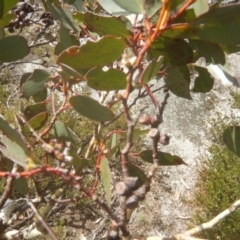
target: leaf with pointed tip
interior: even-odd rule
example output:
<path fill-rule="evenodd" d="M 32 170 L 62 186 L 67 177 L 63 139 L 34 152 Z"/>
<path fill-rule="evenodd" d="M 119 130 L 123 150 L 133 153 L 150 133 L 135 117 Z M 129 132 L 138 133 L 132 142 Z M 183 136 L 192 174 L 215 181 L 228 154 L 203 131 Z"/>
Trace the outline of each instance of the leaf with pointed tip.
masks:
<path fill-rule="evenodd" d="M 223 140 L 226 145 L 229 149 L 230 150 L 239 157 L 240 157 L 240 126 L 230 126 L 224 131 L 223 136 Z"/>
<path fill-rule="evenodd" d="M 162 57 L 164 56 L 159 56 L 161 57 L 152 60 L 143 71 L 141 79 L 142 79 L 142 84 L 140 85 L 144 85 L 155 77 L 160 70 L 161 67 L 163 63 L 164 58 Z"/>
<path fill-rule="evenodd" d="M 28 124 L 36 131 L 42 128 L 45 124 L 47 122 L 48 116 L 46 111 L 42 112 L 41 112 L 36 115 L 30 119 L 29 118 Z M 26 135 L 26 133 L 30 133 L 30 130 L 26 124 L 23 129 L 23 131 Z"/>
<path fill-rule="evenodd" d="M 29 191 L 28 184 L 27 180 L 24 178 L 18 178 L 20 179 L 15 179 L 13 185 L 13 189 L 17 191 L 19 193 L 23 195 L 29 194 L 28 193 Z"/>
<path fill-rule="evenodd" d="M 129 175 L 134 177 L 138 177 L 139 181 L 139 184 L 141 187 L 142 183 L 143 185 L 146 179 L 146 176 L 142 169 L 139 168 L 139 167 L 132 163 L 129 163 L 128 166 Z"/>
<path fill-rule="evenodd" d="M 98 41 L 94 42 L 89 41 L 85 44 L 80 47 L 71 47 L 61 53 L 58 58 L 57 61 L 58 64 L 62 63 L 67 65 L 81 72 L 82 69 L 89 69 L 95 67 L 102 67 L 113 62 L 122 54 L 125 47 L 125 43 L 122 39 L 111 36 L 105 36 Z"/>
<path fill-rule="evenodd" d="M 209 92 L 212 88 L 214 83 L 214 80 L 211 75 L 206 68 L 197 66 L 194 66 L 195 71 L 196 69 L 197 75 L 197 76 L 195 80 L 194 85 L 193 92 L 200 92 L 205 93 Z"/>
<path fill-rule="evenodd" d="M 207 63 L 220 64 L 225 64 L 225 55 L 221 47 L 217 44 L 204 41 L 200 40 L 189 40 L 189 42 L 190 46 L 194 49 L 195 55 L 194 57 L 196 61 L 201 57 L 204 57 Z"/>
<path fill-rule="evenodd" d="M 76 143 L 79 143 L 80 141 L 76 134 L 68 127 L 63 123 L 62 122 L 57 120 L 54 125 L 54 134 L 56 138 L 62 141 L 68 141 Z"/>
<path fill-rule="evenodd" d="M 179 69 L 180 68 L 175 67 L 172 67 L 168 68 L 164 76 L 164 80 L 167 86 L 170 90 L 172 92 L 177 96 L 191 100 L 192 99 L 190 93 L 189 84 L 189 80 L 184 78 L 183 75 Z"/>
<path fill-rule="evenodd" d="M 74 131 L 77 125 L 77 118 L 70 118 L 66 123 L 65 121 L 65 126 L 69 128 Z"/>
<path fill-rule="evenodd" d="M 83 14 L 83 19 L 84 23 L 90 31 L 98 33 L 100 36 L 107 35 L 111 35 L 123 37 L 127 37 L 131 35 L 129 31 L 127 30 L 126 26 L 120 19 L 115 17 L 98 15 L 91 12 L 87 12 Z"/>
<path fill-rule="evenodd" d="M 28 155 L 27 155 L 25 150 L 19 145 L 18 144 L 7 137 L 5 136 L 1 136 L 0 140 L 2 144 L 0 144 L 0 150 L 2 153 L 4 155 L 11 160 L 16 163 L 25 168 L 31 169 L 29 168 L 39 167 L 40 165 L 33 161 L 33 159 Z"/>
<path fill-rule="evenodd" d="M 100 164 L 100 168 L 103 184 L 106 196 L 106 199 L 109 207 L 111 204 L 111 174 L 109 166 L 108 159 L 104 157 L 103 159 L 102 157 Z"/>
<path fill-rule="evenodd" d="M 104 122 L 113 120 L 115 115 L 114 114 L 110 109 L 100 104 L 100 103 L 93 99 L 89 97 L 85 96 L 74 96 L 69 99 L 69 101 L 70 103 L 75 110 L 76 111 L 80 114 L 90 119 L 100 122 Z"/>
<path fill-rule="evenodd" d="M 24 109 L 23 113 L 27 121 L 28 120 L 29 120 L 41 112 L 47 111 L 46 110 L 46 104 L 40 103 L 36 103 L 38 104 L 33 104 L 28 106 Z"/>
<path fill-rule="evenodd" d="M 131 13 L 142 14 L 146 13 L 145 12 L 144 4 L 145 4 L 144 0 L 131 0 L 125 1 L 127 0 L 114 0 L 114 2 L 122 8 Z"/>
<path fill-rule="evenodd" d="M 33 73 L 22 86 L 22 90 L 24 97 L 29 97 L 34 95 L 46 89 L 45 84 L 46 83 L 49 81 L 50 74 L 47 72 L 41 69 L 35 69 Z"/>
<path fill-rule="evenodd" d="M 23 58 L 29 54 L 30 50 L 28 46 L 27 42 L 25 38 L 21 36 L 7 36 L 9 37 L 2 38 L 0 41 L 0 61 L 5 62 L 9 62 L 16 61 Z"/>
<path fill-rule="evenodd" d="M 181 158 L 175 155 L 172 155 L 168 153 L 158 151 L 157 153 L 158 163 L 159 165 L 164 166 L 168 166 L 179 165 L 183 164 L 187 165 Z M 140 153 L 140 157 L 145 161 L 151 163 L 153 163 L 152 150 L 145 150 L 141 152 Z"/>
<path fill-rule="evenodd" d="M 64 26 L 65 27 L 76 32 L 79 32 L 80 30 L 79 26 L 78 25 L 74 20 L 70 12 L 66 9 L 64 9 L 60 7 L 55 5 L 56 4 L 52 4 L 49 2 L 47 2 L 47 6 L 50 11 L 51 12 L 53 17 L 55 20 L 59 20 Z"/>
<path fill-rule="evenodd" d="M 126 85 L 126 74 L 122 71 L 113 68 L 109 68 L 107 71 L 103 71 L 102 68 L 95 68 L 91 70 L 90 70 L 85 77 L 86 77 L 88 86 L 94 89 L 102 91 L 108 91 L 125 89 Z"/>
<path fill-rule="evenodd" d="M 7 157 L 9 157 L 7 155 L 11 156 L 15 157 L 15 151 L 12 155 L 11 153 L 12 147 L 16 146 L 17 151 L 21 152 L 21 156 L 27 156 L 24 160 L 23 158 L 17 159 L 21 162 L 27 163 L 27 167 L 26 164 L 23 166 L 29 168 L 39 166 L 40 162 L 40 160 L 27 148 L 22 139 L 19 133 L 12 127 L 10 125 L 6 120 L 4 120 L 3 116 L 0 115 L 0 129 L 7 137 L 6 139 L 3 135 L 1 140 L 5 139 L 5 144 L 2 140 L 3 144 L 7 147 L 2 150 L 8 155 L 3 154 Z M 7 143 L 9 143 L 9 146 L 7 146 Z M 11 157 L 10 159 L 14 161 Z"/>

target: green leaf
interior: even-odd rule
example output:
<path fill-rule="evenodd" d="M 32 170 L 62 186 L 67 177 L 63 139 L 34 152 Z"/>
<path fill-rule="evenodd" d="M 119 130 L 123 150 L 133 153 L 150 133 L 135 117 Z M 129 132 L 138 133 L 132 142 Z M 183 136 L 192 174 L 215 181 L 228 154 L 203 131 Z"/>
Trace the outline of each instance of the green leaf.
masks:
<path fill-rule="evenodd" d="M 24 178 L 18 178 L 20 179 L 15 179 L 13 185 L 13 189 L 17 191 L 19 193 L 23 195 L 25 195 L 29 193 L 28 183 L 26 179 Z"/>
<path fill-rule="evenodd" d="M 206 68 L 197 66 L 194 66 L 194 70 L 197 72 L 197 76 L 195 80 L 194 85 L 193 92 L 200 92 L 205 93 L 209 92 L 212 88 L 214 83 L 214 80 L 211 75 Z"/>
<path fill-rule="evenodd" d="M 126 74 L 122 71 L 113 68 L 109 68 L 107 71 L 103 71 L 102 68 L 95 68 L 91 70 L 90 70 L 85 77 L 87 78 L 87 82 L 88 86 L 94 89 L 104 91 L 118 90 L 125 89 L 126 85 Z"/>
<path fill-rule="evenodd" d="M 181 158 L 175 155 L 172 155 L 168 153 L 158 151 L 157 153 L 158 163 L 159 165 L 164 166 L 168 166 L 179 165 L 183 164 L 187 165 Z M 140 153 L 140 157 L 145 161 L 151 163 L 153 163 L 152 150 L 145 150 Z"/>
<path fill-rule="evenodd" d="M 69 33 L 69 29 L 68 29 L 61 24 L 61 26 L 59 32 L 59 41 L 56 46 L 54 50 L 54 54 L 57 55 L 58 55 L 63 51 L 68 48 L 74 45 L 79 46 L 79 41 L 74 35 L 70 35 Z"/>
<path fill-rule="evenodd" d="M 170 90 L 173 93 L 177 96 L 191 100 L 192 99 L 190 93 L 189 84 L 189 80 L 184 78 L 184 77 L 179 68 L 175 67 L 171 67 L 167 69 L 165 74 L 164 76 L 164 80 L 167 86 Z"/>
<path fill-rule="evenodd" d="M 145 4 L 144 0 L 131 0 L 125 1 L 127 0 L 114 0 L 114 2 L 122 8 L 131 13 L 142 14 L 146 13 L 145 12 L 144 4 Z"/>
<path fill-rule="evenodd" d="M 234 45 L 240 44 L 240 17 L 239 19 L 240 5 L 238 4 L 228 5 L 223 7 L 215 8 L 201 15 L 196 19 L 190 23 L 189 27 L 193 30 L 196 35 L 203 40 L 215 43 Z"/>
<path fill-rule="evenodd" d="M 0 0 L 0 19 L 2 19 L 2 17 L 10 11 L 19 1 L 17 0 Z"/>
<path fill-rule="evenodd" d="M 100 169 L 103 182 L 104 189 L 106 194 L 106 199 L 109 207 L 111 204 L 111 174 L 109 166 L 108 159 L 104 157 L 104 158 L 101 159 L 100 165 Z"/>
<path fill-rule="evenodd" d="M 162 2 L 158 0 L 149 0 L 147 4 L 144 6 L 146 13 L 146 15 L 150 18 L 161 8 L 162 4 Z"/>
<path fill-rule="evenodd" d="M 64 9 L 55 5 L 50 3 L 51 2 L 47 2 L 48 9 L 49 9 L 52 14 L 52 15 L 55 20 L 59 20 L 64 26 L 65 27 L 76 32 L 79 32 L 80 30 L 79 26 L 77 24 L 72 17 L 71 13 L 66 9 Z"/>
<path fill-rule="evenodd" d="M 16 163 L 25 168 L 32 168 L 40 166 L 38 162 L 38 164 L 31 158 L 30 157 L 30 153 L 28 156 L 27 151 L 26 151 L 19 145 L 18 144 L 7 137 L 2 135 L 0 140 L 2 144 L 0 144 L 0 150 L 2 153 L 4 155 L 11 160 Z"/>
<path fill-rule="evenodd" d="M 29 120 L 41 112 L 45 112 L 46 110 L 46 104 L 44 103 L 45 104 L 41 103 L 37 103 L 37 104 L 30 105 L 25 108 L 23 114 L 24 112 L 24 115 L 27 121 L 28 120 Z"/>
<path fill-rule="evenodd" d="M 132 163 L 129 163 L 128 166 L 129 175 L 134 177 L 138 177 L 139 181 L 139 184 L 141 187 L 142 183 L 143 185 L 146 179 L 146 175 L 145 174 L 139 167 Z"/>
<path fill-rule="evenodd" d="M 204 41 L 200 40 L 190 40 L 189 42 L 190 46 L 194 49 L 195 55 L 195 60 L 197 61 L 199 57 L 204 57 L 207 63 L 220 64 L 225 64 L 225 55 L 221 47 L 217 44 Z"/>
<path fill-rule="evenodd" d="M 193 53 L 192 49 L 188 43 L 185 40 L 181 39 L 173 39 L 162 37 L 155 39 L 148 52 L 148 57 L 150 57 L 150 59 L 163 55 L 165 61 L 172 65 L 177 66 L 185 65 L 185 64 L 193 62 Z"/>
<path fill-rule="evenodd" d="M 7 36 L 9 37 L 2 38 L 0 41 L 0 61 L 5 62 L 9 62 L 16 61 L 20 59 L 22 59 L 29 54 L 30 50 L 28 46 L 27 42 L 25 38 L 21 36 Z"/>
<path fill-rule="evenodd" d="M 229 149 L 230 150 L 239 157 L 240 157 L 240 126 L 230 126 L 224 131 L 223 136 L 223 140 L 226 145 Z"/>
<path fill-rule="evenodd" d="M 60 54 L 57 60 L 58 64 L 62 63 L 68 65 L 76 70 L 81 72 L 82 69 L 89 69 L 95 67 L 102 67 L 113 62 L 115 60 L 122 54 L 125 47 L 125 43 L 122 39 L 116 38 L 112 36 L 107 36 L 100 39 L 99 41 L 95 42 L 88 41 L 87 43 L 80 47 L 71 47 L 66 50 Z"/>
<path fill-rule="evenodd" d="M 66 82 L 69 81 L 69 83 L 73 84 L 78 83 L 82 81 L 85 81 L 85 78 L 78 72 L 72 68 L 67 65 L 61 63 L 60 66 L 61 66 L 61 70 L 57 72 L 59 73 L 59 74 Z"/>
<path fill-rule="evenodd" d="M 208 11 L 208 0 L 198 0 L 193 3 L 193 8 L 195 12 L 196 16 L 198 16 Z"/>
<path fill-rule="evenodd" d="M 103 122 L 110 121 L 114 119 L 114 115 L 112 111 L 108 108 L 100 104 L 100 103 L 93 99 L 89 97 L 85 96 L 74 96 L 69 99 L 69 101 L 70 103 L 75 110 L 76 111 L 80 114 L 88 118 L 99 122 Z"/>
<path fill-rule="evenodd" d="M 65 142 L 66 141 L 74 142 L 75 143 L 79 143 L 80 141 L 76 134 L 68 127 L 63 123 L 62 122 L 57 120 L 54 125 L 54 134 L 56 138 L 60 140 Z"/>
<path fill-rule="evenodd" d="M 137 138 L 148 133 L 149 131 L 149 129 L 144 129 L 134 128 L 133 133 L 133 138 Z M 127 137 L 127 131 L 123 131 L 122 133 L 121 131 L 121 135 L 125 137 Z"/>
<path fill-rule="evenodd" d="M 142 80 L 142 85 L 144 85 L 155 77 L 160 70 L 161 67 L 163 63 L 164 58 L 161 56 L 157 59 L 153 59 L 147 66 L 144 70 L 141 78 Z"/>
<path fill-rule="evenodd" d="M 40 129 L 44 126 L 47 121 L 48 117 L 46 110 L 45 112 L 41 112 L 36 115 L 30 119 L 29 118 L 28 124 L 36 131 Z M 23 129 L 23 131 L 25 134 L 30 133 L 30 130 L 26 124 Z"/>
<path fill-rule="evenodd" d="M 2 19 L 0 21 L 0 28 L 2 28 L 6 26 L 10 23 L 10 21 L 16 18 L 16 15 L 12 13 L 11 13 L 4 15 Z"/>
<path fill-rule="evenodd" d="M 32 96 L 33 99 L 35 103 L 39 103 L 44 101 L 45 99 L 46 101 L 47 95 L 47 89 L 43 89 L 42 91 L 38 92 Z"/>
<path fill-rule="evenodd" d="M 2 136 L 1 140 L 2 142 L 6 147 L 5 149 L 0 143 L 0 148 L 3 154 L 7 157 L 19 164 L 22 163 L 24 167 L 29 168 L 36 167 L 40 165 L 40 160 L 27 148 L 20 135 L 13 127 L 11 127 L 9 123 L 0 115 L 0 129 L 3 133 L 6 136 Z M 11 151 L 16 148 L 16 153 L 15 151 L 11 153 Z M 20 158 L 16 155 L 18 155 L 17 151 L 18 152 L 20 153 Z"/>
<path fill-rule="evenodd" d="M 84 23 L 90 31 L 98 33 L 100 36 L 107 35 L 111 35 L 123 37 L 127 37 L 130 36 L 130 32 L 127 30 L 126 26 L 119 18 L 107 16 L 98 15 L 91 12 L 87 12 L 83 14 L 83 19 Z"/>
<path fill-rule="evenodd" d="M 114 15 L 122 15 L 126 16 L 124 15 L 129 15 L 130 13 L 126 11 L 126 10 L 122 8 L 118 5 L 112 0 L 98 0 L 98 2 L 104 10 L 108 12 L 109 14 Z"/>
<path fill-rule="evenodd" d="M 35 69 L 33 73 L 22 86 L 22 90 L 24 97 L 29 97 L 38 93 L 45 89 L 46 89 L 45 84 L 46 83 L 49 81 L 50 74 L 47 72 L 41 69 Z"/>
<path fill-rule="evenodd" d="M 65 124 L 65 126 L 69 128 L 74 131 L 77 125 L 77 118 L 70 118 Z"/>

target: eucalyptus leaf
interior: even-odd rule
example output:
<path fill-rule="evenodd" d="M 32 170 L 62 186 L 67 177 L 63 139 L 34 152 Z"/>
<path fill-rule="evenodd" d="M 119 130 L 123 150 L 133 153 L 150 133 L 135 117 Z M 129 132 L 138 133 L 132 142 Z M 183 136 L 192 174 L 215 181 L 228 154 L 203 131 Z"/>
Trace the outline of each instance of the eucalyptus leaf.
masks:
<path fill-rule="evenodd" d="M 74 96 L 69 99 L 69 101 L 70 103 L 75 110 L 76 111 L 80 114 L 90 119 L 100 122 L 104 122 L 113 120 L 115 115 L 113 113 L 110 109 L 100 104 L 100 103 L 93 99 L 89 97 L 85 96 Z"/>
<path fill-rule="evenodd" d="M 171 67 L 167 69 L 165 74 L 164 76 L 164 80 L 167 86 L 170 90 L 173 93 L 177 96 L 191 100 L 192 99 L 190 93 L 189 84 L 189 80 L 184 78 L 184 77 L 179 68 L 175 67 Z"/>
<path fill-rule="evenodd" d="M 0 61 L 5 62 L 9 62 L 16 61 L 20 59 L 22 59 L 29 54 L 30 50 L 28 46 L 27 42 L 25 38 L 21 36 L 10 36 L 0 39 Z"/>
<path fill-rule="evenodd" d="M 90 70 L 85 77 L 86 77 L 88 86 L 94 89 L 103 91 L 120 90 L 125 89 L 126 87 L 126 74 L 122 71 L 113 68 L 109 68 L 107 71 L 103 71 L 102 68 L 95 68 L 91 70 Z"/>
<path fill-rule="evenodd" d="M 159 165 L 164 166 L 169 166 L 185 164 L 186 166 L 186 163 L 179 157 L 175 155 L 172 155 L 168 153 L 158 151 L 157 153 L 158 163 Z M 140 153 L 140 157 L 145 161 L 151 163 L 153 163 L 152 150 L 145 150 Z"/>
<path fill-rule="evenodd" d="M 65 142 L 68 141 L 75 143 L 79 143 L 80 141 L 80 140 L 74 132 L 62 122 L 58 120 L 54 122 L 54 134 L 56 138 L 60 140 Z"/>
<path fill-rule="evenodd" d="M 50 74 L 46 71 L 41 69 L 35 69 L 33 73 L 22 86 L 22 90 L 24 97 L 29 97 L 35 95 L 35 94 L 40 92 L 45 89 L 46 89 L 45 84 L 46 83 L 49 81 Z"/>
<path fill-rule="evenodd" d="M 131 13 L 142 14 L 146 13 L 145 12 L 144 4 L 145 4 L 144 0 L 131 0 L 125 1 L 127 0 L 114 0 L 114 2 L 122 8 Z"/>
<path fill-rule="evenodd" d="M 119 18 L 115 17 L 98 15 L 91 12 L 87 12 L 83 14 L 83 19 L 84 23 L 87 27 L 89 29 L 94 32 L 98 33 L 100 36 L 107 35 L 111 35 L 123 37 L 127 37 L 131 35 L 129 31 L 127 30 L 126 25 L 126 24 L 122 22 Z"/>
<path fill-rule="evenodd" d="M 125 47 L 125 43 L 122 39 L 111 36 L 107 36 L 100 39 L 99 41 L 95 42 L 88 41 L 87 43 L 80 47 L 71 47 L 61 53 L 57 59 L 57 63 L 59 64 L 63 63 L 75 69 L 76 70 L 81 72 L 82 69 L 89 69 L 95 67 L 102 67 L 113 62 L 115 60 L 122 54 Z"/>
<path fill-rule="evenodd" d="M 142 85 L 144 85 L 155 77 L 160 70 L 160 69 L 163 64 L 163 62 L 164 58 L 161 56 L 158 58 L 154 59 L 147 65 L 142 74 L 142 78 L 141 76 L 142 81 Z"/>
<path fill-rule="evenodd" d="M 106 196 L 106 201 L 107 199 L 108 206 L 111 206 L 111 174 L 109 166 L 108 159 L 104 157 L 103 159 L 102 157 L 100 164 L 100 168 L 103 184 Z"/>
<path fill-rule="evenodd" d="M 216 43 L 233 45 L 240 44 L 240 17 L 239 19 L 240 5 L 238 4 L 232 4 L 223 7 L 215 8 L 201 15 L 193 21 L 191 22 L 189 26 L 199 38 L 211 42 Z"/>
<path fill-rule="evenodd" d="M 214 80 L 213 78 L 206 68 L 197 66 L 195 66 L 194 69 L 197 73 L 196 73 L 197 75 L 194 83 L 193 92 L 200 92 L 205 93 L 209 92 L 212 88 L 214 84 Z"/>
<path fill-rule="evenodd" d="M 224 131 L 223 136 L 223 140 L 226 145 L 229 149 L 230 150 L 239 157 L 240 157 L 240 126 L 230 126 Z"/>

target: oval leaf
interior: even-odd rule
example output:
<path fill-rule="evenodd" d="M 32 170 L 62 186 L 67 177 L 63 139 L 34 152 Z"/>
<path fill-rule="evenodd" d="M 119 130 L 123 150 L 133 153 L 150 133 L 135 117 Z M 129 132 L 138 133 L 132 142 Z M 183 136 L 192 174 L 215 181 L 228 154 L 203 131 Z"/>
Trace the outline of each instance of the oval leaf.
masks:
<path fill-rule="evenodd" d="M 240 5 L 238 4 L 233 4 L 223 7 L 215 8 L 201 15 L 196 19 L 190 23 L 190 27 L 194 32 L 197 36 L 204 40 L 211 42 L 223 44 L 235 45 L 240 44 L 240 17 L 239 19 Z"/>
<path fill-rule="evenodd" d="M 33 73 L 22 86 L 22 90 L 24 97 L 29 97 L 34 95 L 46 89 L 45 84 L 45 83 L 49 81 L 50 74 L 47 72 L 41 69 L 35 69 Z"/>
<path fill-rule="evenodd" d="M 103 184 L 105 191 L 106 195 L 106 199 L 109 207 L 111 204 L 111 174 L 109 166 L 108 159 L 106 158 L 102 158 L 100 164 L 100 168 Z"/>
<path fill-rule="evenodd" d="M 87 13 L 83 14 L 84 24 L 92 31 L 97 33 L 102 36 L 105 35 L 112 35 L 124 37 L 130 36 L 130 32 L 127 30 L 126 26 L 119 18 L 107 16 L 97 15 L 91 12 L 85 12 Z"/>
<path fill-rule="evenodd" d="M 88 72 L 87 76 L 86 74 L 87 82 L 88 86 L 94 89 L 104 91 L 118 90 L 125 89 L 126 85 L 126 74 L 123 72 L 119 70 L 112 68 L 108 69 L 107 71 L 103 71 L 102 68 L 96 68 Z"/>
<path fill-rule="evenodd" d="M 69 101 L 70 103 L 75 110 L 82 115 L 90 119 L 100 122 L 110 121 L 113 120 L 114 116 L 113 112 L 108 108 L 100 104 L 100 103 L 93 99 L 86 96 L 74 96 L 69 99 Z"/>
<path fill-rule="evenodd" d="M 239 157 L 240 157 L 240 126 L 230 126 L 224 131 L 223 136 L 223 140 L 227 147 L 235 154 Z"/>
<path fill-rule="evenodd" d="M 11 36 L 3 38 L 0 41 L 0 61 L 5 62 L 9 62 L 16 61 L 23 58 L 29 54 L 30 50 L 27 44 L 27 42 L 25 38 L 21 36 Z"/>
<path fill-rule="evenodd" d="M 158 164 L 162 166 L 168 166 L 179 165 L 183 164 L 187 165 L 181 158 L 175 155 L 172 155 L 168 153 L 162 152 L 157 152 Z M 140 157 L 145 161 L 151 163 L 153 163 L 152 150 L 145 150 L 140 153 Z"/>
<path fill-rule="evenodd" d="M 61 140 L 62 141 L 68 141 L 76 143 L 80 142 L 80 141 L 76 134 L 68 127 L 63 123 L 62 122 L 57 120 L 54 125 L 54 134 L 56 137 L 56 138 Z"/>
<path fill-rule="evenodd" d="M 190 100 L 192 99 L 190 94 L 189 85 L 189 80 L 184 78 L 183 75 L 180 70 L 176 67 L 170 67 L 172 68 L 168 68 L 165 74 L 164 79 L 165 82 L 167 86 L 170 90 L 172 92 L 176 95 L 180 97 L 185 98 Z"/>
<path fill-rule="evenodd" d="M 94 42 L 89 41 L 81 47 L 71 47 L 66 50 L 60 54 L 57 60 L 57 64 L 63 63 L 75 69 L 80 71 L 83 69 L 89 69 L 95 67 L 103 67 L 103 66 L 111 63 L 119 57 L 122 53 L 125 47 L 125 42 L 121 39 L 111 36 L 106 36 L 99 40 L 100 41 Z"/>
<path fill-rule="evenodd" d="M 197 66 L 194 67 L 198 74 L 195 80 L 194 85 L 193 92 L 200 92 L 205 93 L 209 92 L 212 88 L 214 84 L 214 80 L 211 76 L 211 75 L 206 68 Z"/>

